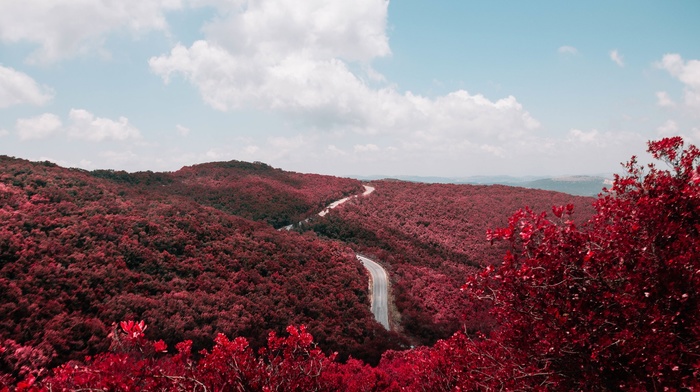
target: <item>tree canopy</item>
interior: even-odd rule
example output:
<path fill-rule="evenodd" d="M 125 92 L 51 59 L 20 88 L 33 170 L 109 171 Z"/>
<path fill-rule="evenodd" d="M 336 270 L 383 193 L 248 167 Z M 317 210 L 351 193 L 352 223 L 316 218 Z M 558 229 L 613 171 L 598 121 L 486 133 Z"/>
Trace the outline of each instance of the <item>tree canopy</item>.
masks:
<path fill-rule="evenodd" d="M 61 366 L 51 372 L 36 368 L 15 385 L 18 390 L 329 390 L 565 390 L 692 390 L 700 388 L 700 173 L 700 151 L 694 146 L 685 147 L 682 138 L 676 137 L 649 143 L 649 153 L 668 167 L 640 166 L 634 158 L 625 166 L 626 174 L 616 177 L 612 188 L 603 193 L 595 204 L 596 214 L 586 224 L 576 224 L 571 218 L 573 205 L 553 206 L 551 214 L 522 209 L 512 216 L 505 227 L 487 231 L 487 239 L 509 245 L 501 265 L 491 265 L 468 278 L 461 291 L 472 301 L 487 303 L 496 321 L 493 330 L 469 336 L 460 331 L 430 347 L 385 352 L 376 368 L 352 359 L 342 363 L 318 349 L 304 326 L 289 326 L 286 338 L 271 332 L 266 346 L 254 352 L 244 338 L 229 339 L 219 334 L 211 351 L 202 351 L 198 360 L 190 353 L 191 341 L 176 344 L 174 354 L 165 342 L 146 340 L 144 322 L 127 321 L 113 327 L 110 335 L 111 351 Z M 32 352 L 13 346 L 0 351 L 1 357 L 32 362 Z M 0 377 L 0 384 L 11 385 L 15 381 L 7 375 Z"/>

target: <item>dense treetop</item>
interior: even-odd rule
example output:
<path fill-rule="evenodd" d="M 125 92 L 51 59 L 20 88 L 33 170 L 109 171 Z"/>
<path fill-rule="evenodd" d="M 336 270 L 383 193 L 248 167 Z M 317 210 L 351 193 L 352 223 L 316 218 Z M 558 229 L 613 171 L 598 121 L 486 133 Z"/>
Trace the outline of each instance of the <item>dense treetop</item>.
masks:
<path fill-rule="evenodd" d="M 129 193 L 138 193 L 152 198 L 158 195 L 169 197 L 177 195 L 200 204 L 213 207 L 230 214 L 258 221 L 265 221 L 277 228 L 301 221 L 319 211 L 328 204 L 350 194 L 356 194 L 363 189 L 360 182 L 352 179 L 312 174 L 306 174 L 284 171 L 259 162 L 252 163 L 236 161 L 208 163 L 185 167 L 173 173 L 160 173 L 146 172 L 128 173 L 121 171 L 100 170 L 90 173 L 94 176 L 108 179 L 123 186 Z"/>
<path fill-rule="evenodd" d="M 150 192 L 147 185 L 131 189 L 80 170 L 64 169 L 48 163 L 35 163 L 4 157 L 0 161 L 0 335 L 4 346 L 33 350 L 37 366 L 50 366 L 106 350 L 110 343 L 105 339 L 113 323 L 126 319 L 144 319 L 151 327 L 147 336 L 173 344 L 188 338 L 197 350 L 209 346 L 217 333 L 247 337 L 255 348 L 264 344 L 268 331 L 282 332 L 290 324 L 305 324 L 327 351 L 338 351 L 341 359 L 351 355 L 375 363 L 384 349 L 398 346 L 393 337 L 375 322 L 369 310 L 366 273 L 349 249 L 308 235 L 277 231 L 269 225 L 244 219 L 166 191 Z M 319 201 L 345 188 L 333 189 L 331 178 L 315 197 Z M 16 374 L 19 369 L 17 360 L 0 360 L 0 370 Z M 140 173 L 135 178 L 162 176 Z M 314 189 L 301 188 L 310 196 Z"/>
<path fill-rule="evenodd" d="M 336 327 L 328 334 L 312 321 L 327 313 L 339 318 L 349 305 L 359 315 L 368 304 L 363 290 L 349 281 L 362 272 L 345 247 L 324 243 L 311 234 L 280 233 L 260 224 L 227 215 L 216 209 L 198 206 L 198 218 L 224 234 L 194 228 L 176 232 L 180 218 L 196 211 L 162 201 L 132 204 L 86 174 L 70 177 L 61 169 L 35 164 L 0 178 L 1 218 L 9 223 L 0 232 L 2 298 L 15 297 L 2 304 L 2 333 L 18 337 L 5 340 L 0 351 L 0 388 L 27 391 L 116 390 L 288 391 L 297 390 L 336 391 L 573 390 L 596 391 L 700 390 L 700 150 L 675 137 L 648 144 L 652 156 L 665 162 L 666 167 L 641 166 L 633 159 L 611 188 L 597 199 L 590 220 L 574 219 L 580 207 L 568 202 L 543 210 L 524 208 L 484 233 L 484 240 L 498 244 L 502 262 L 472 260 L 468 250 L 443 267 L 441 263 L 460 253 L 460 245 L 433 251 L 430 240 L 450 244 L 452 225 L 440 225 L 440 209 L 373 210 L 366 207 L 369 197 L 311 224 L 327 236 L 344 236 L 365 252 L 383 253 L 399 287 L 403 278 L 430 280 L 417 286 L 437 290 L 440 278 L 462 280 L 463 309 L 434 299 L 412 299 L 428 316 L 448 310 L 474 318 L 476 308 L 493 318 L 484 326 L 458 331 L 432 345 L 384 352 L 376 367 L 351 358 L 345 361 L 323 347 L 330 343 L 342 348 L 349 319 L 334 324 L 329 316 L 322 324 Z M 300 288 L 287 288 L 273 277 L 284 267 L 307 271 L 305 265 L 332 267 L 332 277 L 324 275 L 323 268 L 313 268 L 315 279 L 303 281 L 303 273 L 289 275 L 325 294 L 324 305 L 295 308 L 320 312 L 306 319 L 296 319 L 283 331 L 273 328 L 263 341 L 227 333 L 216 335 L 205 351 L 192 350 L 206 333 L 177 336 L 179 344 L 160 337 L 158 329 L 188 330 L 186 317 L 196 317 L 186 306 L 210 292 L 234 297 L 240 293 L 220 294 L 242 273 L 248 274 L 246 297 L 261 289 L 267 310 L 287 294 L 302 299 L 320 298 Z M 104 301 L 92 303 L 84 296 L 118 296 L 122 288 L 108 294 L 101 284 L 112 279 L 141 297 L 115 315 L 125 320 L 106 326 L 98 316 L 83 317 L 109 308 Z M 47 346 L 58 352 L 65 346 L 82 344 L 85 336 L 95 336 L 92 344 L 109 350 L 53 368 Z M 164 240 L 159 250 L 160 229 L 188 243 L 190 233 L 204 256 L 193 256 Z M 102 239 L 114 237 L 150 256 L 130 266 L 121 248 Z M 131 210 L 157 222 L 151 226 L 120 222 L 120 216 Z M 40 341 L 22 340 L 23 329 L 13 323 L 24 316 Z M 84 236 L 64 232 L 66 228 L 80 227 L 82 220 L 98 228 Z M 160 298 L 170 298 L 152 314 L 137 310 Z M 386 342 L 391 336 L 373 331 L 363 342 Z M 393 216 L 384 227 L 372 220 L 374 213 Z M 415 211 L 431 212 L 420 217 L 426 224 L 412 224 Z M 235 256 L 210 262 L 196 260 L 231 253 Z M 205 286 L 220 274 L 227 276 L 218 287 Z M 277 254 L 292 249 L 299 263 Z M 226 323 L 238 323 L 239 314 L 222 316 Z M 449 211 L 449 205 L 433 189 L 440 206 Z M 81 294 L 66 302 L 61 294 L 74 292 Z M 353 326 L 358 332 L 372 328 L 372 323 Z M 64 195 L 56 183 L 72 184 Z M 50 171 L 52 180 L 31 175 Z M 350 286 L 341 299 L 336 288 Z M 172 290 L 159 292 L 159 285 L 176 287 Z M 122 280 L 113 270 L 135 278 Z M 445 227 L 429 234 L 424 227 Z M 25 291 L 35 296 L 22 303 Z M 148 298 L 150 292 L 162 293 L 158 298 Z M 465 265 L 463 277 L 453 276 Z M 94 248 L 100 250 L 94 255 L 83 252 Z M 68 276 L 55 287 L 54 279 Z M 147 287 L 138 286 L 151 276 Z"/>
<path fill-rule="evenodd" d="M 392 278 L 394 300 L 401 318 L 401 327 L 420 344 L 431 344 L 440 338 L 446 338 L 465 327 L 471 331 L 488 329 L 492 321 L 481 307 L 469 303 L 459 290 L 465 277 L 474 273 L 484 266 L 499 264 L 506 249 L 504 244 L 492 244 L 486 240 L 486 230 L 506 224 L 508 215 L 525 206 L 529 206 L 535 210 L 546 210 L 551 206 L 572 203 L 577 207 L 576 219 L 582 222 L 594 214 L 593 199 L 554 192 L 504 186 L 431 184 L 384 180 L 371 183 L 376 189 L 371 197 L 361 198 L 332 212 L 322 219 L 315 218 L 309 226 L 322 236 L 339 239 L 353 245 L 358 250 L 375 256 L 386 264 Z M 464 308 L 473 312 L 465 321 Z"/>

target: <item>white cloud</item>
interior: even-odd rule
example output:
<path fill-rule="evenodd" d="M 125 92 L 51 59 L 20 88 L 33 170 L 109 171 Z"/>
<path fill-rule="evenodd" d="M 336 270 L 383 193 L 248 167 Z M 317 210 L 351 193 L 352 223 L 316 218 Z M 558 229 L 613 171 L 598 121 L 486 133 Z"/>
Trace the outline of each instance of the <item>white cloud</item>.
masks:
<path fill-rule="evenodd" d="M 99 142 L 105 140 L 115 140 L 119 141 L 136 140 L 141 138 L 140 130 L 129 124 L 128 118 L 121 117 L 116 121 L 110 119 L 97 117 L 84 109 L 70 109 L 69 116 L 70 124 L 64 127 L 60 117 L 54 114 L 47 113 L 32 118 L 16 120 L 16 131 L 20 140 L 42 139 L 55 134 L 67 134 L 68 137 L 92 142 Z"/>
<path fill-rule="evenodd" d="M 135 153 L 129 150 L 125 151 L 115 151 L 109 150 L 100 152 L 99 155 L 105 162 L 101 163 L 107 167 L 118 167 L 131 162 L 140 158 Z"/>
<path fill-rule="evenodd" d="M 365 135 L 389 134 L 400 135 L 423 145 L 430 144 L 437 148 L 445 148 L 468 140 L 481 144 L 523 136 L 540 125 L 513 96 L 493 101 L 481 95 L 461 90 L 442 96 L 431 98 L 409 92 L 400 92 L 393 86 L 375 87 L 364 81 L 381 82 L 383 78 L 368 65 L 371 60 L 391 54 L 386 33 L 387 0 L 334 1 L 312 0 L 296 3 L 280 0 L 263 0 L 258 2 L 240 1 L 238 7 L 230 8 L 203 28 L 207 39 L 196 41 L 190 47 L 178 43 L 169 53 L 149 59 L 150 69 L 167 83 L 172 77 L 182 76 L 198 89 L 204 101 L 216 109 L 224 111 L 253 108 L 278 113 L 294 120 L 294 124 L 325 132 L 350 132 Z"/>
<path fill-rule="evenodd" d="M 609 56 L 610 54 L 610 59 L 614 62 L 620 67 L 624 67 L 624 56 L 619 53 L 618 50 L 615 49 L 610 51 Z"/>
<path fill-rule="evenodd" d="M 643 148 L 649 138 L 647 135 L 643 135 L 637 132 L 627 131 L 601 131 L 594 129 L 587 131 L 576 129 L 571 129 L 568 134 L 566 139 L 561 140 L 553 139 L 549 140 L 550 144 L 543 148 L 550 151 L 560 150 L 567 151 L 571 154 L 589 155 L 593 154 L 600 155 L 606 150 L 619 153 L 619 151 L 628 150 L 636 148 Z M 622 154 L 619 163 L 633 155 L 637 154 Z M 586 162 L 590 163 L 590 159 L 581 159 L 580 162 Z M 543 139 L 537 143 L 548 144 Z M 535 141 L 538 139 L 531 139 Z"/>
<path fill-rule="evenodd" d="M 205 153 L 205 157 L 209 160 L 219 161 L 224 160 L 225 157 L 229 157 L 230 153 L 222 151 L 218 149 L 210 149 Z"/>
<path fill-rule="evenodd" d="M 349 154 L 336 146 L 331 144 L 332 145 L 328 145 L 326 151 L 330 153 L 333 156 L 346 156 Z"/>
<path fill-rule="evenodd" d="M 188 128 L 179 124 L 176 125 L 176 130 L 178 134 L 182 136 L 188 136 L 191 130 Z"/>
<path fill-rule="evenodd" d="M 245 153 L 249 155 L 253 155 L 257 153 L 260 149 L 257 145 L 248 145 L 243 148 L 244 153 Z"/>
<path fill-rule="evenodd" d="M 9 67 L 4 67 L 0 65 L 0 108 L 4 108 L 13 105 L 21 104 L 42 105 L 52 99 L 54 94 L 50 88 L 43 86 L 39 86 L 36 81 L 26 74 Z"/>
<path fill-rule="evenodd" d="M 259 1 L 239 1 L 239 8 L 205 25 L 204 30 L 210 41 L 224 48 L 229 52 L 242 58 L 252 58 L 270 64 L 278 63 L 291 55 L 295 56 L 303 52 L 304 56 L 315 59 L 340 58 L 350 61 L 367 61 L 373 58 L 389 55 L 390 51 L 387 37 L 385 33 L 388 3 L 386 0 L 361 0 L 347 1 L 306 0 L 302 2 L 293 2 L 282 0 L 263 0 Z"/>
<path fill-rule="evenodd" d="M 284 137 L 280 136 L 276 137 L 271 137 L 267 139 L 268 144 L 266 150 L 273 155 L 270 155 L 272 159 L 288 158 L 294 156 L 301 157 L 306 155 L 304 154 L 313 149 L 308 147 L 313 145 L 313 139 L 301 134 L 290 137 Z"/>
<path fill-rule="evenodd" d="M 116 121 L 105 118 L 96 117 L 91 113 L 82 109 L 71 109 L 69 116 L 71 123 L 67 130 L 70 137 L 89 141 L 97 142 L 109 139 L 122 141 L 132 139 L 139 139 L 141 136 L 139 130 L 129 124 L 128 118 L 121 117 Z"/>
<path fill-rule="evenodd" d="M 84 168 L 90 168 L 94 167 L 94 165 L 92 161 L 85 159 L 81 159 L 79 162 L 79 167 Z"/>
<path fill-rule="evenodd" d="M 671 120 L 667 120 L 666 122 L 657 128 L 659 135 L 664 137 L 671 136 L 676 136 L 678 133 L 679 129 L 678 125 L 675 121 Z"/>
<path fill-rule="evenodd" d="M 687 127 L 680 125 L 674 120 L 668 120 L 657 128 L 658 137 L 662 137 L 681 136 L 686 142 L 691 143 L 697 144 L 700 140 L 700 128 L 696 127 L 690 128 L 689 132 L 684 132 L 683 129 L 688 130 L 689 127 Z"/>
<path fill-rule="evenodd" d="M 599 131 L 594 129 L 588 132 L 577 129 L 573 129 L 569 131 L 569 140 L 581 143 L 594 143 L 598 141 L 599 136 Z"/>
<path fill-rule="evenodd" d="M 502 147 L 485 144 L 481 146 L 480 145 L 480 149 L 484 151 L 488 152 L 496 156 L 501 158 L 505 157 L 506 150 Z"/>
<path fill-rule="evenodd" d="M 657 105 L 661 107 L 673 107 L 676 105 L 675 103 L 670 97 L 667 92 L 663 91 L 660 91 L 656 93 L 657 99 Z"/>
<path fill-rule="evenodd" d="M 0 137 L 8 136 L 10 133 L 9 131 L 4 129 L 0 129 Z"/>
<path fill-rule="evenodd" d="M 700 109 L 700 60 L 692 60 L 684 61 L 679 54 L 665 54 L 661 61 L 655 64 L 658 68 L 666 70 L 672 76 L 676 78 L 685 85 L 684 94 L 684 102 L 687 107 L 694 109 Z"/>
<path fill-rule="evenodd" d="M 378 146 L 370 143 L 370 144 L 359 145 L 355 145 L 353 148 L 355 152 L 363 153 L 372 152 L 376 152 L 380 150 Z"/>
<path fill-rule="evenodd" d="M 181 0 L 121 0 L 117 1 L 97 0 L 2 0 L 0 4 L 0 41 L 8 43 L 28 42 L 38 44 L 39 48 L 30 56 L 30 62 L 48 63 L 81 53 L 101 50 L 106 36 L 112 30 L 125 29 L 134 33 L 140 33 L 153 30 L 167 31 L 165 12 L 182 8 Z"/>
<path fill-rule="evenodd" d="M 558 53 L 563 54 L 571 55 L 575 55 L 578 54 L 578 49 L 572 46 L 565 45 L 558 48 Z"/>
<path fill-rule="evenodd" d="M 43 114 L 32 118 L 22 119 L 18 119 L 16 122 L 16 131 L 20 140 L 43 139 L 61 131 L 62 123 L 59 117 L 54 114 L 48 113 Z"/>
<path fill-rule="evenodd" d="M 691 141 L 697 144 L 698 143 L 700 143 L 700 127 L 695 127 L 691 129 L 690 133 L 691 137 L 690 135 L 689 141 Z"/>

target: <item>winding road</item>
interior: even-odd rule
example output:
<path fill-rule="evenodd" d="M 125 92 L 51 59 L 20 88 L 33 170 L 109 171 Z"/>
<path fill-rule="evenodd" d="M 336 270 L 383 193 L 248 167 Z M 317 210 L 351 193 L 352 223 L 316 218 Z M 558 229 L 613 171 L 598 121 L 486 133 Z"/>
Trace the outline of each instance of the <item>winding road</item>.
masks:
<path fill-rule="evenodd" d="M 388 318 L 388 277 L 385 269 L 380 265 L 374 261 L 366 257 L 360 255 L 356 255 L 357 258 L 369 272 L 372 278 L 371 281 L 372 287 L 371 310 L 374 315 L 376 320 L 388 330 L 390 329 Z"/>
<path fill-rule="evenodd" d="M 388 275 L 385 269 L 380 265 L 374 261 L 364 256 L 356 255 L 357 258 L 371 275 L 371 291 L 372 295 L 371 302 L 371 310 L 376 320 L 389 331 L 390 328 L 388 317 Z M 358 197 L 357 195 L 341 199 L 332 203 L 317 215 L 321 216 L 325 216 L 331 209 L 335 208 L 353 198 Z M 361 196 L 367 196 L 374 192 L 375 188 L 364 184 L 365 191 Z"/>
<path fill-rule="evenodd" d="M 372 193 L 375 189 L 375 188 L 367 185 L 363 185 L 365 190 L 361 195 L 357 195 L 349 196 L 339 200 L 335 201 L 330 204 L 323 210 L 317 214 L 322 217 L 329 213 L 331 209 L 333 209 L 346 202 L 351 199 L 355 198 L 359 196 L 366 196 Z M 277 230 L 285 230 L 290 231 L 296 224 L 290 224 Z M 308 218 L 302 222 L 308 222 L 310 218 Z"/>
<path fill-rule="evenodd" d="M 385 269 L 380 265 L 374 261 L 364 256 L 356 255 L 357 258 L 371 275 L 371 291 L 372 295 L 371 302 L 371 310 L 375 318 L 385 329 L 390 330 L 388 318 L 388 275 Z M 328 207 L 317 215 L 324 216 L 331 210 L 353 198 L 359 196 L 355 195 L 331 203 Z M 365 191 L 361 196 L 366 196 L 374 192 L 375 188 L 370 186 L 364 185 Z"/>
<path fill-rule="evenodd" d="M 323 210 L 323 211 L 317 214 L 322 217 L 326 215 L 330 210 L 335 208 L 353 198 L 358 197 L 358 195 L 353 195 L 355 196 L 350 196 L 336 201 L 332 203 Z M 363 185 L 365 189 L 365 190 L 361 196 L 366 196 L 374 192 L 375 188 L 367 185 Z"/>
<path fill-rule="evenodd" d="M 389 331 L 390 329 L 388 318 L 388 275 L 385 269 L 380 265 L 374 261 L 364 256 L 356 255 L 357 258 L 371 275 L 371 291 L 372 295 L 371 302 L 371 310 L 376 320 Z M 348 201 L 359 196 L 367 196 L 374 192 L 375 188 L 367 185 L 363 185 L 365 189 L 362 195 L 356 195 L 347 197 L 336 201 L 327 206 L 324 210 L 318 213 L 319 216 L 323 217 L 331 210 Z M 288 225 L 279 230 L 291 230 L 294 225 Z"/>

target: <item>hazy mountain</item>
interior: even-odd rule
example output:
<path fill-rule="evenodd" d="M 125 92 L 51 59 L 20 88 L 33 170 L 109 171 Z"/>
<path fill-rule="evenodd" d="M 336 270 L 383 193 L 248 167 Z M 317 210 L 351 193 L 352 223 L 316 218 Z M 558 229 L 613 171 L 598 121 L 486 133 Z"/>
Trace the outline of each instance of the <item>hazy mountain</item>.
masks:
<path fill-rule="evenodd" d="M 371 176 L 350 176 L 354 178 L 365 181 L 384 179 L 395 179 L 405 181 L 425 183 L 458 184 L 472 184 L 491 185 L 496 184 L 555 191 L 581 196 L 595 196 L 602 192 L 602 188 L 612 185 L 612 176 L 599 175 L 593 176 L 582 175 L 554 177 L 530 176 L 517 177 L 513 176 L 481 176 L 459 177 L 417 176 L 390 176 L 375 175 Z"/>

